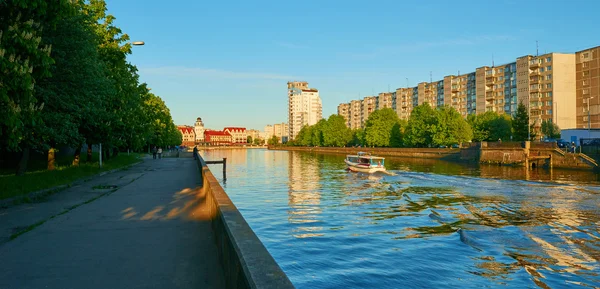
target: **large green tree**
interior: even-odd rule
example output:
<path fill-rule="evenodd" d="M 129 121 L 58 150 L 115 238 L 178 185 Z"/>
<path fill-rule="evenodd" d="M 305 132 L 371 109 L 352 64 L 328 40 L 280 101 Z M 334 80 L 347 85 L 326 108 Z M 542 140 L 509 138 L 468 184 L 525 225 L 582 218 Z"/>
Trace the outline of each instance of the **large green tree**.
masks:
<path fill-rule="evenodd" d="M 384 108 L 382 109 L 376 110 L 370 115 L 365 124 L 365 141 L 368 146 L 387 147 L 391 146 L 391 142 L 392 130 L 395 128 L 400 129 L 396 126 L 399 120 L 397 114 L 390 108 Z"/>
<path fill-rule="evenodd" d="M 512 122 L 513 138 L 514 141 L 523 141 L 528 140 L 529 132 L 529 118 L 526 106 L 522 102 L 518 106 L 517 111 L 513 118 Z"/>
<path fill-rule="evenodd" d="M 393 147 L 403 147 L 404 145 L 406 129 L 408 125 L 408 124 L 407 120 L 402 119 L 397 122 L 392 129 L 391 135 L 390 138 L 390 145 Z"/>
<path fill-rule="evenodd" d="M 546 136 L 548 138 L 557 139 L 561 137 L 561 133 L 560 129 L 557 124 L 553 123 L 552 120 L 543 120 L 541 124 L 541 130 L 542 134 Z"/>
<path fill-rule="evenodd" d="M 352 139 L 352 135 L 350 129 L 346 125 L 344 117 L 336 114 L 332 114 L 327 120 L 323 127 L 322 131 L 323 139 L 323 145 L 328 146 L 343 147 Z"/>
<path fill-rule="evenodd" d="M 473 131 L 473 141 L 496 141 L 500 139 L 503 140 L 510 140 L 512 133 L 512 121 L 509 115 L 503 114 L 499 114 L 495 112 L 490 111 L 477 115 L 473 114 L 468 116 L 467 120 Z"/>
<path fill-rule="evenodd" d="M 427 147 L 433 143 L 433 137 L 436 127 L 437 119 L 435 110 L 427 103 L 425 103 L 415 107 L 412 111 L 408 121 L 405 136 L 405 144 L 414 147 Z"/>
<path fill-rule="evenodd" d="M 437 109 L 435 113 L 436 120 L 433 127 L 432 144 L 436 146 L 448 146 L 465 142 L 470 141 L 473 136 L 471 128 L 465 119 L 460 114 L 457 110 L 449 106 L 442 106 Z"/>

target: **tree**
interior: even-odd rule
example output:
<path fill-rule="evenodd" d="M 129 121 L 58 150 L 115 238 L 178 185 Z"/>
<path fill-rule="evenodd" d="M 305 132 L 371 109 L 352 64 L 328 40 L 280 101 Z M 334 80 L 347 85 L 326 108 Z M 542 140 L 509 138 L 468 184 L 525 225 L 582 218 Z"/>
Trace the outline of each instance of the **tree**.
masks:
<path fill-rule="evenodd" d="M 509 140 L 512 134 L 511 130 L 512 128 L 512 120 L 507 114 L 499 114 L 495 112 L 489 111 L 479 115 L 468 115 L 467 121 L 470 125 L 473 131 L 473 141 L 496 141 L 500 139 L 505 140 Z"/>
<path fill-rule="evenodd" d="M 311 139 L 311 145 L 314 146 L 323 146 L 324 140 L 324 138 L 323 131 L 326 125 L 327 121 L 328 120 L 322 119 L 314 125 L 313 124 L 311 131 L 312 136 Z"/>
<path fill-rule="evenodd" d="M 561 134 L 560 129 L 557 124 L 553 123 L 550 119 L 542 121 L 541 125 L 541 129 L 543 136 L 544 134 L 547 138 L 556 139 L 561 138 Z"/>
<path fill-rule="evenodd" d="M 349 145 L 352 146 L 363 146 L 365 143 L 365 133 L 364 129 L 362 129 L 358 128 L 358 129 L 351 130 L 352 139 L 350 140 Z"/>
<path fill-rule="evenodd" d="M 406 132 L 406 128 L 408 125 L 408 121 L 404 119 L 400 119 L 392 128 L 392 133 L 390 136 L 390 146 L 393 147 L 399 148 L 404 146 L 404 136 Z"/>
<path fill-rule="evenodd" d="M 526 106 L 521 102 L 518 106 L 517 111 L 513 118 L 512 122 L 513 136 L 513 141 L 523 141 L 528 140 L 529 130 L 530 129 L 529 125 L 529 118 Z"/>
<path fill-rule="evenodd" d="M 271 145 L 275 145 L 279 144 L 279 139 L 278 137 L 274 135 L 275 136 L 273 136 L 268 140 L 268 144 Z"/>
<path fill-rule="evenodd" d="M 384 108 L 379 110 L 375 110 L 369 117 L 366 122 L 365 127 L 365 141 L 368 146 L 389 147 L 391 143 L 392 130 L 399 120 L 397 114 L 390 108 Z"/>
<path fill-rule="evenodd" d="M 260 145 L 264 144 L 264 140 L 258 137 L 254 139 L 253 142 L 256 145 Z"/>
<path fill-rule="evenodd" d="M 455 108 L 448 106 L 442 106 L 437 109 L 435 113 L 436 121 L 433 131 L 432 144 L 436 146 L 448 146 L 472 140 L 473 135 L 471 128 L 469 125 Z"/>
<path fill-rule="evenodd" d="M 252 144 L 253 142 L 253 138 L 251 136 L 247 136 L 247 142 L 248 144 Z"/>
<path fill-rule="evenodd" d="M 328 146 L 343 147 L 350 141 L 352 137 L 350 129 L 346 126 L 346 122 L 343 116 L 335 114 L 332 114 L 327 120 L 323 127 L 322 133 L 323 137 L 323 145 Z"/>
<path fill-rule="evenodd" d="M 425 147 L 433 143 L 433 136 L 435 129 L 437 119 L 435 110 L 427 103 L 424 103 L 414 108 L 408 121 L 405 136 L 405 144 L 409 146 L 418 147 Z"/>

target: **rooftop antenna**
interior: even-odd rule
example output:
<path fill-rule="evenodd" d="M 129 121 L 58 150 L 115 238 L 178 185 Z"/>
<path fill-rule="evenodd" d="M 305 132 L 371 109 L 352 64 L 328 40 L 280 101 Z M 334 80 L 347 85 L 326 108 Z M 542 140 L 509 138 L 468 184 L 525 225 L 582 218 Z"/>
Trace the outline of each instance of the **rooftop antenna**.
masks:
<path fill-rule="evenodd" d="M 494 60 L 494 54 L 492 54 L 492 68 L 495 67 Z"/>
<path fill-rule="evenodd" d="M 430 71 L 430 82 L 434 82 L 432 80 L 432 71 Z"/>
<path fill-rule="evenodd" d="M 539 56 L 539 47 L 537 39 L 536 42 L 536 56 Z"/>

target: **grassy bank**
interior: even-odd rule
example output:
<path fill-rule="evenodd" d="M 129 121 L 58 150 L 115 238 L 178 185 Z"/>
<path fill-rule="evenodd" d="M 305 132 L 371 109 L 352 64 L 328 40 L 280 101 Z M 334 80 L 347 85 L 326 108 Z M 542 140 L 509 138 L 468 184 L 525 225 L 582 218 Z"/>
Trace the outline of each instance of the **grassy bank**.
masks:
<path fill-rule="evenodd" d="M 40 170 L 29 172 L 22 176 L 8 175 L 0 176 L 0 199 L 10 198 L 27 194 L 33 192 L 71 183 L 79 179 L 89 177 L 102 172 L 124 167 L 139 161 L 141 155 L 137 154 L 126 155 L 121 153 L 120 155 L 103 162 L 103 167 L 99 168 L 98 162 L 90 163 L 81 163 L 79 167 L 75 167 L 68 165 L 59 165 L 55 171 Z"/>

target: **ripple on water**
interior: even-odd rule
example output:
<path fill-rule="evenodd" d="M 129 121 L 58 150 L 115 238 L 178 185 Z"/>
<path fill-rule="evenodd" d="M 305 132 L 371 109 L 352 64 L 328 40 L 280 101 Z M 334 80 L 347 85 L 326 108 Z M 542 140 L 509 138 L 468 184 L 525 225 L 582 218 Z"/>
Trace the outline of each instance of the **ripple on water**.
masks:
<path fill-rule="evenodd" d="M 238 150 L 221 157 L 217 151 L 212 153 L 214 158 L 228 157 L 228 177 L 226 191 L 270 252 L 298 288 L 478 288 L 482 287 L 545 288 L 563 288 L 569 286 L 591 287 L 600 284 L 598 261 L 600 257 L 600 197 L 598 184 L 547 182 L 482 178 L 473 175 L 477 170 L 439 163 L 429 166 L 404 164 L 396 176 L 345 173 L 341 156 L 330 156 L 292 152 L 256 150 Z M 449 168 L 455 175 L 429 173 L 439 168 Z M 509 171 L 512 179 L 515 171 Z"/>

